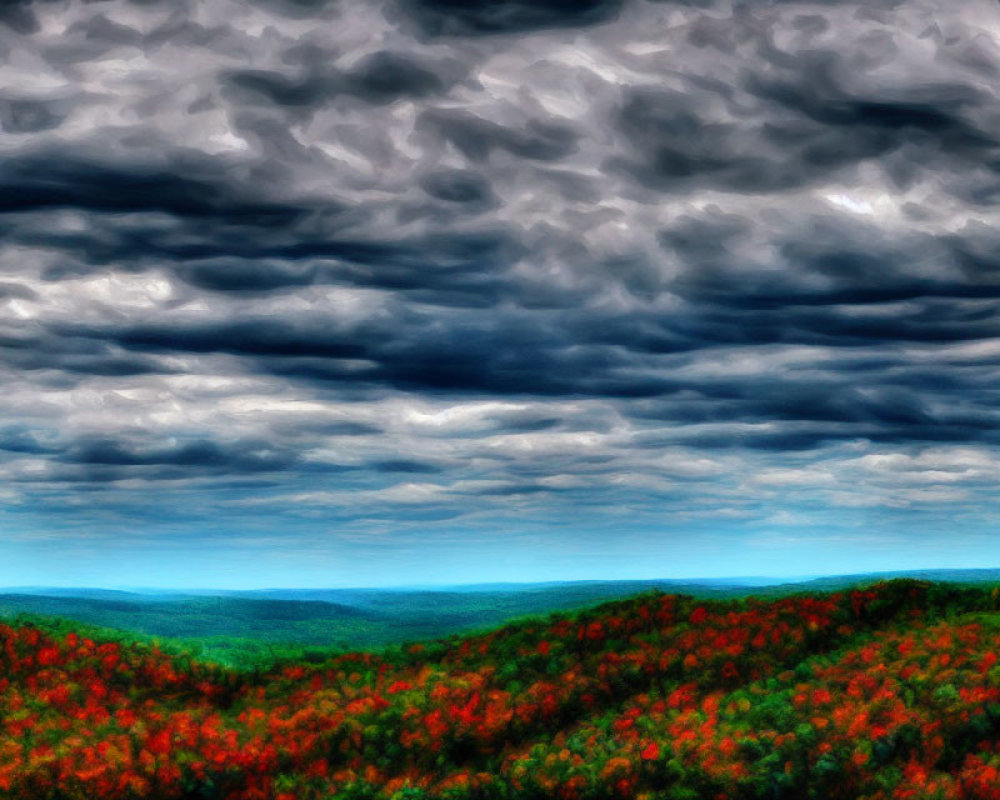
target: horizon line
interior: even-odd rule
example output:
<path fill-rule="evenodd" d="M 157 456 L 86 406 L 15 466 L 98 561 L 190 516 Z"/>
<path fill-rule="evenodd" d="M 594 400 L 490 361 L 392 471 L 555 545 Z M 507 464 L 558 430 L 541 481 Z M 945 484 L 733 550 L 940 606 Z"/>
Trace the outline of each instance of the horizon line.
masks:
<path fill-rule="evenodd" d="M 731 581 L 729 586 L 753 588 L 840 578 L 891 576 L 903 576 L 945 572 L 954 573 L 1000 572 L 999 567 L 940 567 L 862 572 L 775 576 L 755 575 L 707 576 L 688 578 L 657 577 L 651 578 L 593 578 L 535 581 L 482 581 L 467 583 L 429 583 L 335 586 L 265 586 L 234 588 L 203 586 L 169 586 L 38 584 L 0 585 L 0 593 L 14 593 L 18 591 L 71 590 L 119 592 L 128 593 L 209 593 L 213 592 L 236 593 L 296 591 L 432 591 L 444 589 L 467 590 L 494 587 L 532 587 L 619 583 L 626 584 L 669 583 L 691 585 L 708 585 Z"/>

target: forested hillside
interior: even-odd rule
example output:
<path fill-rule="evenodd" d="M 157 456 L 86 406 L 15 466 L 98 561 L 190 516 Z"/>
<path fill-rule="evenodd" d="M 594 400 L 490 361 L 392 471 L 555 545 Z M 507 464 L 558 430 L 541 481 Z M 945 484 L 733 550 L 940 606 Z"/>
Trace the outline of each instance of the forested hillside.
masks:
<path fill-rule="evenodd" d="M 272 663 L 277 656 L 312 660 L 331 650 L 370 650 L 410 641 L 430 639 L 497 627 L 523 616 L 575 610 L 653 590 L 707 597 L 745 596 L 751 589 L 724 581 L 697 583 L 670 581 L 588 581 L 550 584 L 461 586 L 432 589 L 384 589 L 274 590 L 217 593 L 137 592 L 78 589 L 29 588 L 0 594 L 0 620 L 36 615 L 53 616 L 141 635 L 184 640 L 184 646 L 204 658 L 237 667 L 257 667 Z M 787 594 L 793 587 L 769 588 Z"/>
<path fill-rule="evenodd" d="M 287 663 L 266 671 L 233 671 L 139 643 L 106 642 L 62 626 L 0 626 L 0 789 L 10 798 L 58 800 L 107 798 L 350 799 L 484 798 L 734 798 L 757 799 L 1000 798 L 1000 598 L 996 589 L 963 588 L 905 580 L 854 590 L 779 598 L 711 601 L 654 592 L 575 614 L 559 614 L 477 635 L 368 653 L 339 655 L 317 664 Z"/>

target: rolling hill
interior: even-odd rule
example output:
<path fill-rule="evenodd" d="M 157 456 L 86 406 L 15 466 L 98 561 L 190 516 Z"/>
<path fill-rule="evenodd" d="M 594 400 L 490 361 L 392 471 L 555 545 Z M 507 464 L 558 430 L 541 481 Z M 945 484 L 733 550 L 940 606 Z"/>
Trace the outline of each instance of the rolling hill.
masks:
<path fill-rule="evenodd" d="M 497 584 L 426 589 L 284 589 L 238 592 L 176 592 L 27 587 L 0 593 L 0 618 L 16 619 L 20 615 L 56 616 L 102 627 L 128 631 L 145 636 L 181 639 L 204 657 L 239 667 L 265 663 L 280 655 L 307 650 L 312 658 L 332 649 L 367 649 L 495 627 L 520 617 L 582 608 L 599 602 L 627 597 L 650 589 L 717 597 L 745 594 L 750 589 L 723 581 L 710 584 L 666 581 L 595 581 L 545 584 Z"/>
<path fill-rule="evenodd" d="M 64 623 L 0 626 L 0 791 L 20 800 L 215 798 L 219 800 L 419 800 L 521 800 L 590 798 L 792 800 L 984 799 L 1000 797 L 1000 589 L 897 580 L 848 590 L 722 600 L 653 592 L 584 610 L 519 621 L 490 631 L 371 652 L 342 653 L 316 663 L 285 662 L 267 670 L 233 671 L 143 643 L 122 643 Z"/>
<path fill-rule="evenodd" d="M 514 583 L 382 589 L 279 589 L 244 591 L 171 591 L 144 589 L 129 591 L 85 588 L 23 587 L 0 592 L 0 618 L 12 619 L 53 616 L 148 637 L 177 639 L 202 658 L 237 667 L 263 667 L 278 658 L 321 659 L 332 650 L 371 650 L 408 642 L 490 629 L 524 617 L 582 609 L 600 602 L 624 599 L 649 590 L 709 599 L 732 599 L 749 596 L 782 597 L 805 591 L 831 591 L 867 585 L 879 580 L 901 577 L 975 585 L 1000 583 L 1000 570 L 936 570 L 919 572 L 846 575 L 791 582 L 762 577 L 687 580 L 587 581 L 518 584 Z"/>

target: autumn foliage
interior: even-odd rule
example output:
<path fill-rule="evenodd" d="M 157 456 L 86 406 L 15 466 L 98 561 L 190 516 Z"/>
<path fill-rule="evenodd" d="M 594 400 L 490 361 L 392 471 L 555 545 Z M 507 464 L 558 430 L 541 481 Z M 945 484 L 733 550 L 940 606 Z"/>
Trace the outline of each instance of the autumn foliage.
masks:
<path fill-rule="evenodd" d="M 0 796 L 31 800 L 169 799 L 284 800 L 591 798 L 891 800 L 946 798 L 1000 800 L 1000 603 L 996 592 L 896 580 L 860 590 L 777 599 L 701 602 L 684 596 L 650 594 L 576 614 L 508 626 L 490 633 L 386 651 L 341 655 L 318 664 L 285 664 L 265 672 L 236 672 L 162 652 L 155 647 L 96 641 L 78 634 L 0 625 Z"/>

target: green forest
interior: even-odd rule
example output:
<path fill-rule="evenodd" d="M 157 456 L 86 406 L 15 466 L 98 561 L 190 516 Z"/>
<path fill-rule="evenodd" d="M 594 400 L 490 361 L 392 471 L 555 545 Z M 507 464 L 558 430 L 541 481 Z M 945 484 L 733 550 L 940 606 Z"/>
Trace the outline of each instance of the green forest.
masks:
<path fill-rule="evenodd" d="M 710 599 L 654 591 L 582 610 L 525 619 L 484 632 L 364 651 L 287 655 L 265 666 L 232 668 L 193 657 L 180 643 L 112 633 L 66 620 L 22 618 L 0 626 L 0 791 L 10 798 L 57 800 L 204 798 L 224 800 L 357 800 L 602 798 L 886 800 L 890 798 L 1000 798 L 1000 589 L 896 579 L 859 588 L 773 597 Z"/>

